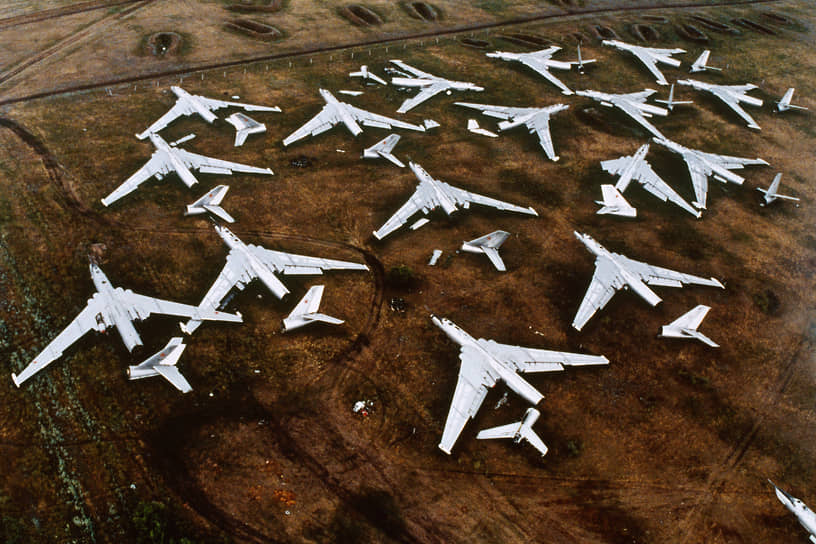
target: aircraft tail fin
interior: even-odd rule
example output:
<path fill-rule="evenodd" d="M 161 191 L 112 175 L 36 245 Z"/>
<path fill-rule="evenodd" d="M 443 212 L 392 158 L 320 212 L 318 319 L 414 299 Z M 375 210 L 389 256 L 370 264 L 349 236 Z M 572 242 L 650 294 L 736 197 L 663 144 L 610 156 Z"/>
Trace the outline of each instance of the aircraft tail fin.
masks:
<path fill-rule="evenodd" d="M 601 185 L 603 197 L 603 201 L 595 201 L 602 206 L 596 213 L 599 214 L 608 214 L 626 217 L 636 217 L 638 211 L 629 204 L 615 186 L 608 184 Z"/>
<path fill-rule="evenodd" d="M 483 430 L 479 432 L 476 438 L 479 439 L 495 439 L 514 438 L 521 427 L 522 421 L 512 423 L 508 424 Z"/>
<path fill-rule="evenodd" d="M 320 313 L 310 313 L 303 316 L 306 320 L 313 321 L 317 321 L 335 325 L 339 325 L 344 323 L 344 320 L 335 317 Z"/>
<path fill-rule="evenodd" d="M 522 433 L 523 438 L 526 440 L 541 453 L 542 457 L 546 455 L 548 451 L 548 447 L 546 445 L 532 428 L 526 428 Z"/>
<path fill-rule="evenodd" d="M 234 223 L 236 220 L 221 207 L 216 205 L 205 205 L 202 207 L 214 215 L 229 223 Z"/>
<path fill-rule="evenodd" d="M 510 235 L 510 233 L 501 230 L 498 230 L 468 242 L 466 243 L 473 246 L 489 247 L 498 250 Z"/>
<path fill-rule="evenodd" d="M 188 382 L 181 373 L 176 366 L 158 365 L 154 368 L 159 374 L 166 379 L 176 388 L 183 393 L 187 393 L 193 390 Z"/>

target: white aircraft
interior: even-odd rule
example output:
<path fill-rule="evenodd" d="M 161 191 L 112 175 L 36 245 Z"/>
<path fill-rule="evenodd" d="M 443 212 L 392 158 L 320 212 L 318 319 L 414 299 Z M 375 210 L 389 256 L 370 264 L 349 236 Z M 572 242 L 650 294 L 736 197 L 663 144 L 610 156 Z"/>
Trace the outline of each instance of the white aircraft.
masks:
<path fill-rule="evenodd" d="M 391 134 L 363 151 L 362 157 L 371 159 L 384 158 L 401 168 L 405 167 L 405 164 L 395 157 L 391 152 L 400 139 L 400 135 L 396 134 Z"/>
<path fill-rule="evenodd" d="M 342 122 L 351 133 L 355 136 L 359 135 L 363 130 L 360 125 L 370 127 L 389 129 L 394 127 L 424 132 L 424 127 L 415 125 L 390 118 L 385 116 L 372 113 L 337 100 L 328 90 L 319 89 L 320 94 L 326 103 L 319 113 L 282 141 L 283 145 L 287 146 L 294 142 L 309 136 L 314 136 L 322 133 L 330 129 L 337 124 Z"/>
<path fill-rule="evenodd" d="M 558 112 L 566 110 L 570 106 L 563 104 L 557 104 L 550 106 L 538 108 L 521 108 L 462 102 L 456 102 L 457 105 L 481 111 L 484 115 L 504 120 L 499 123 L 498 127 L 500 131 L 508 130 L 525 124 L 530 133 L 536 133 L 542 148 L 550 160 L 557 161 L 559 157 L 555 153 L 549 126 L 550 117 Z"/>
<path fill-rule="evenodd" d="M 682 85 L 691 86 L 697 90 L 709 92 L 721 100 L 742 118 L 746 121 L 748 127 L 753 129 L 760 130 L 760 127 L 750 115 L 740 106 L 740 102 L 755 106 L 762 106 L 763 100 L 746 95 L 747 92 L 758 87 L 752 84 L 736 85 L 714 85 L 695 80 L 689 79 L 687 80 L 678 80 L 677 83 Z"/>
<path fill-rule="evenodd" d="M 224 185 L 219 185 L 214 188 L 191 204 L 186 207 L 185 215 L 196 215 L 210 213 L 229 223 L 235 222 L 235 219 L 222 208 L 220 204 L 228 191 L 230 186 Z"/>
<path fill-rule="evenodd" d="M 562 48 L 556 46 L 552 46 L 546 49 L 527 53 L 516 53 L 496 51 L 491 53 L 487 53 L 486 56 L 507 61 L 517 61 L 536 71 L 554 85 L 558 87 L 564 95 L 570 95 L 574 93 L 562 82 L 549 71 L 550 68 L 565 70 L 570 70 L 573 65 L 578 65 L 580 71 L 584 64 L 595 62 L 595 59 L 581 59 L 580 54 L 580 44 L 579 46 L 579 61 L 575 62 L 568 62 L 551 60 L 551 57 Z"/>
<path fill-rule="evenodd" d="M 575 94 L 593 99 L 598 102 L 607 107 L 616 107 L 628 115 L 655 136 L 663 137 L 659 130 L 645 119 L 654 115 L 667 116 L 669 112 L 665 109 L 645 103 L 648 97 L 658 91 L 650 89 L 645 89 L 644 91 L 625 94 L 609 94 L 590 90 L 578 91 Z"/>
<path fill-rule="evenodd" d="M 781 181 L 781 173 L 777 173 L 768 189 L 757 188 L 757 190 L 764 194 L 764 205 L 768 205 L 778 199 L 785 199 L 799 202 L 800 198 L 780 194 L 777 192 Z"/>
<path fill-rule="evenodd" d="M 577 45 L 577 53 L 578 61 L 569 63 L 576 65 L 578 69 L 579 74 L 584 74 L 585 68 L 584 64 L 594 63 L 596 59 L 589 59 L 585 60 L 582 58 L 581 47 L 581 42 L 579 41 Z"/>
<path fill-rule="evenodd" d="M 281 112 L 280 107 L 270 107 L 211 99 L 198 95 L 193 95 L 178 86 L 172 86 L 171 90 L 178 97 L 173 107 L 143 132 L 135 136 L 140 139 L 145 139 L 151 134 L 159 132 L 176 119 L 181 116 L 197 114 L 210 124 L 218 118 L 211 112 L 224 107 L 238 107 L 248 111 L 264 111 Z"/>
<path fill-rule="evenodd" d="M 192 388 L 176 366 L 178 361 L 186 346 L 182 341 L 182 337 L 173 337 L 165 347 L 159 352 L 153 355 L 137 366 L 129 366 L 127 372 L 129 379 L 133 380 L 146 378 L 156 376 L 161 376 L 168 380 L 173 386 L 183 393 L 192 392 Z"/>
<path fill-rule="evenodd" d="M 336 260 L 326 259 L 275 251 L 251 244 L 246 244 L 224 226 L 214 225 L 215 230 L 230 249 L 224 266 L 219 275 L 199 305 L 201 311 L 211 311 L 219 307 L 227 294 L 235 286 L 241 291 L 254 279 L 259 279 L 279 300 L 290 292 L 275 274 L 294 275 L 319 275 L 324 270 L 368 270 L 367 265 Z M 192 334 L 201 324 L 201 320 L 193 318 L 181 326 L 183 333 Z"/>
<path fill-rule="evenodd" d="M 388 85 L 387 81 L 386 81 L 375 74 L 368 69 L 367 65 L 362 65 L 359 71 L 349 73 L 349 77 L 360 77 L 367 82 L 372 81 L 379 84 L 384 85 Z"/>
<path fill-rule="evenodd" d="M 629 217 L 636 217 L 638 211 L 629 204 L 615 186 L 608 184 L 603 184 L 601 187 L 603 200 L 595 202 L 602 206 L 596 213 L 599 214 L 608 214 Z"/>
<path fill-rule="evenodd" d="M 445 91 L 449 94 L 453 91 L 483 91 L 484 88 L 468 82 L 449 80 L 424 72 L 396 59 L 390 61 L 412 75 L 414 77 L 393 77 L 390 83 L 403 87 L 417 87 L 421 89 L 417 95 L 404 101 L 397 111 L 400 113 L 404 113 L 439 93 Z"/>
<path fill-rule="evenodd" d="M 790 104 L 794 93 L 795 88 L 789 88 L 785 93 L 783 97 L 777 102 L 777 111 L 781 112 L 790 110 L 791 109 L 805 110 L 809 109 L 806 107 Z"/>
<path fill-rule="evenodd" d="M 744 182 L 743 178 L 729 170 L 740 169 L 747 165 L 767 165 L 768 163 L 760 158 L 748 159 L 730 156 L 707 153 L 698 150 L 687 148 L 673 141 L 663 138 L 654 138 L 655 142 L 681 155 L 687 166 L 695 193 L 696 200 L 691 203 L 696 207 L 705 210 L 708 188 L 708 176 L 712 176 L 723 183 L 730 182 L 740 185 Z"/>
<path fill-rule="evenodd" d="M 606 365 L 610 362 L 606 357 L 551 351 L 497 343 L 492 340 L 476 339 L 448 319 L 431 316 L 432 321 L 453 341 L 461 346 L 460 355 L 461 364 L 457 383 L 439 447 L 448 455 L 469 418 L 474 418 L 488 391 L 499 381 L 504 381 L 508 387 L 535 407 L 544 396 L 517 373 L 562 371 L 567 366 Z"/>
<path fill-rule="evenodd" d="M 710 53 L 710 50 L 704 50 L 698 58 L 693 63 L 690 68 L 690 73 L 702 72 L 707 70 L 722 71 L 721 68 L 712 67 L 707 65 Z"/>
<path fill-rule="evenodd" d="M 621 194 L 625 192 L 631 181 L 636 181 L 646 190 L 664 202 L 668 200 L 698 218 L 702 214 L 690 205 L 664 181 L 657 175 L 646 160 L 645 157 L 649 149 L 649 144 L 643 144 L 633 156 L 625 156 L 615 159 L 601 162 L 601 167 L 607 172 L 613 175 L 620 175 L 615 187 Z"/>
<path fill-rule="evenodd" d="M 284 332 L 299 328 L 314 322 L 322 322 L 330 324 L 337 325 L 344 323 L 343 320 L 323 314 L 318 312 L 324 289 L 324 285 L 317 285 L 311 287 L 301 300 L 292 311 L 282 322 L 282 327 Z"/>
<path fill-rule="evenodd" d="M 187 187 L 191 187 L 199 182 L 190 170 L 196 170 L 203 173 L 223 174 L 227 175 L 235 172 L 272 175 L 273 171 L 268 168 L 260 168 L 208 157 L 189 152 L 169 144 L 158 134 L 151 133 L 148 136 L 156 149 L 149 160 L 145 164 L 105 198 L 101 199 L 103 205 L 108 206 L 137 189 L 144 182 L 153 177 L 161 180 L 168 174 L 174 171 Z"/>
<path fill-rule="evenodd" d="M 696 339 L 712 347 L 720 347 L 708 337 L 697 331 L 697 329 L 709 311 L 711 307 L 703 305 L 698 305 L 669 324 L 662 326 L 660 337 L 677 338 Z"/>
<path fill-rule="evenodd" d="M 658 63 L 663 63 L 673 67 L 679 67 L 682 62 L 670 56 L 687 52 L 680 48 L 670 49 L 652 48 L 630 44 L 616 40 L 604 40 L 601 44 L 613 47 L 622 51 L 628 51 L 638 58 L 655 77 L 658 84 L 663 85 L 668 85 L 668 82 L 657 66 Z"/>
<path fill-rule="evenodd" d="M 498 230 L 491 233 L 473 240 L 465 242 L 461 245 L 461 250 L 470 253 L 485 254 L 498 271 L 504 272 L 506 269 L 505 265 L 498 252 L 501 246 L 510 235 L 507 231 Z"/>
<path fill-rule="evenodd" d="M 788 510 L 796 516 L 799 522 L 809 533 L 809 542 L 816 544 L 816 514 L 806 506 L 803 501 L 778 488 L 772 481 L 768 480 L 774 487 L 777 497 Z"/>
<path fill-rule="evenodd" d="M 538 216 L 537 212 L 531 208 L 525 208 L 487 197 L 455 187 L 432 177 L 419 165 L 413 162 L 409 162 L 409 166 L 419 181 L 417 188 L 406 203 L 378 230 L 373 233 L 379 241 L 405 224 L 410 217 L 420 211 L 425 215 L 437 207 L 441 207 L 449 217 L 460 206 L 466 209 L 473 203 L 496 208 L 502 210 Z M 414 231 L 429 221 L 424 217 L 411 226 Z"/>
<path fill-rule="evenodd" d="M 248 135 L 266 132 L 266 125 L 258 122 L 244 114 L 236 112 L 225 119 L 225 120 L 236 128 L 236 134 L 234 146 L 242 146 Z"/>
<path fill-rule="evenodd" d="M 676 84 L 672 83 L 670 89 L 669 98 L 666 100 L 656 99 L 656 102 L 665 104 L 669 111 L 673 111 L 673 107 L 676 105 L 684 105 L 693 104 L 693 101 L 682 101 L 674 100 L 674 90 Z"/>
<path fill-rule="evenodd" d="M 498 137 L 498 134 L 480 127 L 478 123 L 475 119 L 468 119 L 467 126 L 467 130 L 472 133 L 494 138 Z"/>
<path fill-rule="evenodd" d="M 574 328 L 580 331 L 597 310 L 602 309 L 620 288 L 629 288 L 653 306 L 657 305 L 662 299 L 650 289 L 648 285 L 672 287 L 681 287 L 685 284 L 695 284 L 725 288 L 715 277 L 708 279 L 688 274 L 681 273 L 630 259 L 625 256 L 609 251 L 588 235 L 574 232 L 575 236 L 596 256 L 594 274 L 572 324 Z"/>
<path fill-rule="evenodd" d="M 528 442 L 539 451 L 542 456 L 546 455 L 548 448 L 532 428 L 540 416 L 540 412 L 536 409 L 531 407 L 526 411 L 522 420 L 517 422 L 480 431 L 476 438 L 479 439 L 499 439 L 510 438 L 517 444 L 524 440 Z"/>
<path fill-rule="evenodd" d="M 241 314 L 224 313 L 211 309 L 202 309 L 194 306 L 141 295 L 129 290 L 113 287 L 106 276 L 96 264 L 90 262 L 90 273 L 97 292 L 88 301 L 86 306 L 62 332 L 44 348 L 40 354 L 18 375 L 12 374 L 13 382 L 18 386 L 61 356 L 66 349 L 92 329 L 103 333 L 110 327 L 115 327 L 127 349 L 132 352 L 135 347 L 143 345 L 141 339 L 133 324 L 133 320 L 143 320 L 154 314 L 180 316 L 203 320 L 242 322 Z"/>

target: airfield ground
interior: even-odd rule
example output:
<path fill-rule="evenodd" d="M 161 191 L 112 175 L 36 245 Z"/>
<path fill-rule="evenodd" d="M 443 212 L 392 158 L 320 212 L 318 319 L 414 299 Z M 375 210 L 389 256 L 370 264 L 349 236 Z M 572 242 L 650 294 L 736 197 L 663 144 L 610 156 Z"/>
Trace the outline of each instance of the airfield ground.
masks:
<path fill-rule="evenodd" d="M 125 367 L 157 351 L 178 331 L 175 320 L 154 318 L 138 326 L 146 346 L 131 356 L 114 333 L 88 336 L 18 391 L 9 378 L 0 382 L 0 536 L 9 542 L 126 542 L 137 541 L 258 542 L 804 542 L 795 520 L 775 498 L 767 477 L 805 501 L 816 504 L 814 305 L 816 168 L 814 50 L 816 17 L 807 1 L 788 0 L 739 5 L 575 14 L 592 3 L 539 8 L 528 2 L 481 2 L 493 10 L 457 10 L 455 2 L 435 2 L 445 17 L 433 26 L 409 18 L 393 3 L 367 2 L 387 19 L 382 29 L 353 27 L 316 2 L 285 2 L 281 12 L 252 15 L 287 32 L 280 44 L 254 41 L 212 23 L 227 12 L 215 2 L 128 2 L 59 16 L 76 24 L 70 33 L 44 19 L 3 26 L 5 63 L 0 81 L 0 350 L 9 372 L 18 372 L 76 315 L 91 292 L 86 256 L 93 252 L 114 284 L 145 294 L 196 304 L 223 266 L 226 250 L 206 219 L 182 217 L 183 207 L 217 182 L 231 185 L 224 206 L 238 219 L 232 230 L 247 242 L 283 250 L 368 263 L 371 273 L 328 273 L 322 277 L 286 277 L 294 300 L 281 302 L 254 285 L 229 303 L 244 315 L 244 325 L 205 325 L 191 339 L 180 366 L 195 390 L 183 396 L 162 380 L 126 381 Z M 654 122 L 667 135 L 692 148 L 767 160 L 772 166 L 746 168 L 744 187 L 711 183 L 706 213 L 699 220 L 632 187 L 626 197 L 640 212 L 633 222 L 595 215 L 600 184 L 612 181 L 597 163 L 636 151 L 648 135 L 629 120 L 582 98 L 564 97 L 531 71 L 483 56 L 490 49 L 529 51 L 506 36 L 523 34 L 561 44 L 572 59 L 575 31 L 585 33 L 584 56 L 599 59 L 586 75 L 559 73 L 569 87 L 629 92 L 656 86 L 644 68 L 589 36 L 592 25 L 606 25 L 628 40 L 631 25 L 648 15 L 666 17 L 667 23 L 648 22 L 661 35 L 654 45 L 686 47 L 685 63 L 707 48 L 724 75 L 704 74 L 700 79 L 731 83 L 756 82 L 766 105 L 753 113 L 763 131 L 754 133 L 707 96 L 682 90 L 695 104 Z M 435 118 L 442 126 L 425 134 L 405 132 L 394 153 L 454 185 L 537 209 L 538 219 L 475 208 L 377 242 L 371 235 L 414 191 L 414 176 L 385 162 L 359 160 L 360 151 L 386 135 L 369 129 L 355 141 L 341 128 L 283 149 L 280 141 L 320 109 L 319 88 L 365 90 L 349 102 L 390 116 L 408 95 L 393 88 L 366 87 L 345 75 L 365 62 L 381 76 L 389 58 L 486 87 L 485 92 L 437 96 L 404 117 L 413 123 Z M 474 335 L 506 343 L 606 355 L 611 365 L 529 378 L 545 395 L 537 429 L 551 450 L 543 460 L 528 448 L 474 440 L 477 430 L 519 419 L 527 407 L 517 396 L 493 410 L 505 389 L 495 388 L 448 458 L 437 449 L 459 368 L 457 347 L 429 322 L 429 313 L 448 317 Z M 270 129 L 234 149 L 231 126 L 183 118 L 162 132 L 169 142 L 194 131 L 187 150 L 274 169 L 276 176 L 203 176 L 192 191 L 173 179 L 149 183 L 107 210 L 98 201 L 146 161 L 153 147 L 132 137 L 173 104 L 169 86 L 180 82 L 190 92 L 282 107 L 284 113 L 250 114 Z M 610 249 L 658 265 L 723 280 L 727 288 L 658 289 L 665 302 L 653 309 L 630 293 L 621 293 L 579 333 L 569 326 L 593 271 L 593 260 L 571 233 L 587 232 Z M 508 105 L 571 104 L 551 122 L 559 163 L 547 162 L 534 137 L 519 129 L 490 140 L 463 129 L 472 112 L 451 105 L 458 100 Z M 346 319 L 344 326 L 279 334 L 280 320 L 311 284 L 326 284 L 323 311 Z M 693 13 L 726 23 L 741 16 L 775 29 L 776 35 L 709 33 L 706 46 L 680 39 L 675 27 Z M 701 329 L 723 347 L 655 338 L 660 327 L 700 302 L 713 308 Z M 501 250 L 509 272 L 499 275 L 483 257 L 455 252 L 461 242 L 500 228 L 513 234 Z M 176 31 L 188 41 L 175 60 L 134 54 L 153 31 Z M 693 194 L 682 161 L 654 145 L 650 162 L 689 201 Z M 802 203 L 760 208 L 757 186 L 767 186 L 776 172 Z M 320 46 L 392 40 L 304 55 L 311 24 L 332 29 L 319 37 Z M 810 113 L 771 114 L 773 102 L 790 86 Z M 553 18 L 459 33 L 445 32 L 468 23 L 491 24 L 539 12 Z M 30 2 L 1 16 L 27 18 L 69 2 Z M 224 61 L 238 64 L 180 75 L 174 71 Z M 351 412 L 357 400 L 374 402 L 367 419 Z M 435 247 L 445 251 L 436 268 L 425 265 Z M 397 39 L 399 34 L 429 33 L 437 27 L 441 36 Z M 787 16 L 790 24 L 769 23 L 768 12 Z M 271 52 L 294 55 L 239 63 Z M 201 3 L 200 21 L 181 17 Z M 392 311 L 391 299 L 404 299 L 405 312 Z M 685 77 L 685 70 L 667 70 L 669 80 Z M 38 61 L 29 54 L 52 49 Z"/>

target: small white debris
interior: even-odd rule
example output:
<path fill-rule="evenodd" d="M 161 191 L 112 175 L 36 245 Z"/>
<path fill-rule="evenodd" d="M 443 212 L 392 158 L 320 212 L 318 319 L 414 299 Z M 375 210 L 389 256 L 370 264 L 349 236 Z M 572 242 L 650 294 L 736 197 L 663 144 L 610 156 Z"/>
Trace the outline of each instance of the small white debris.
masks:
<path fill-rule="evenodd" d="M 260 370 L 259 369 L 255 369 L 252 371 L 256 374 L 260 374 Z"/>
<path fill-rule="evenodd" d="M 431 257 L 429 262 L 429 266 L 435 266 L 443 252 L 439 249 L 435 249 Z"/>
<path fill-rule="evenodd" d="M 285 510 L 285 515 L 289 516 L 290 514 L 291 516 L 291 512 L 289 510 Z"/>
<path fill-rule="evenodd" d="M 130 489 L 134 490 L 136 489 L 136 485 L 133 483 L 131 484 L 130 485 Z"/>
<path fill-rule="evenodd" d="M 438 127 L 440 126 L 440 124 L 434 120 L 430 119 L 425 119 L 423 123 L 424 127 L 426 130 Z"/>
<path fill-rule="evenodd" d="M 213 397 L 214 395 L 213 391 L 212 393 L 211 391 L 209 394 L 209 397 Z"/>
<path fill-rule="evenodd" d="M 238 100 L 239 98 L 240 100 L 240 96 L 238 95 L 232 95 L 232 99 Z"/>
<path fill-rule="evenodd" d="M 340 153 L 344 153 L 347 151 L 340 149 L 336 149 L 336 152 Z"/>
<path fill-rule="evenodd" d="M 363 94 L 363 92 L 361 91 L 343 90 L 339 90 L 338 93 L 351 96 L 358 96 Z"/>
<path fill-rule="evenodd" d="M 421 227 L 428 223 L 430 221 L 426 218 L 421 218 L 418 220 L 410 226 L 411 231 L 412 230 L 416 230 Z"/>

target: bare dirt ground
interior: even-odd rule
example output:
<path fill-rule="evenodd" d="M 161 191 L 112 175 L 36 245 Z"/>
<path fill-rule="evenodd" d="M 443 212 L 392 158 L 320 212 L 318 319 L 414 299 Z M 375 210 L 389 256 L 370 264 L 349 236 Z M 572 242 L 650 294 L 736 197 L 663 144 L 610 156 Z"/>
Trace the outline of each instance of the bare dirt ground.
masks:
<path fill-rule="evenodd" d="M 0 83 L 7 97 L 51 94 L 6 104 L 0 112 L 0 351 L 16 373 L 82 308 L 91 291 L 86 259 L 92 244 L 104 244 L 101 264 L 113 283 L 146 294 L 196 304 L 223 265 L 226 251 L 207 220 L 183 217 L 183 207 L 217 182 L 232 186 L 224 205 L 238 219 L 233 230 L 247 242 L 294 252 L 365 262 L 372 272 L 286 278 L 293 300 L 280 302 L 259 286 L 238 294 L 229 305 L 244 314 L 243 326 L 206 324 L 190 341 L 180 365 L 195 391 L 182 396 L 162 380 L 126 381 L 124 370 L 160 348 L 178 331 L 174 319 L 154 318 L 138 326 L 146 345 L 131 356 L 114 333 L 88 336 L 18 391 L 9 379 L 0 381 L 0 534 L 9 542 L 201 541 L 206 542 L 804 542 L 796 520 L 779 504 L 765 478 L 814 503 L 814 276 L 816 261 L 813 113 L 772 114 L 773 100 L 794 85 L 797 103 L 814 108 L 814 17 L 807 3 L 792 0 L 755 5 L 661 10 L 657 46 L 681 46 L 689 63 L 704 47 L 679 38 L 675 27 L 693 13 L 726 23 L 739 16 L 767 23 L 766 11 L 786 15 L 791 24 L 769 24 L 777 33 L 710 34 L 711 64 L 726 70 L 699 79 L 729 83 L 755 82 L 766 106 L 751 110 L 763 130 L 751 133 L 727 110 L 702 94 L 682 93 L 697 103 L 654 122 L 669 137 L 706 151 L 767 159 L 771 167 L 745 169 L 745 187 L 711 182 L 707 209 L 701 221 L 632 187 L 626 197 L 640 212 L 633 222 L 595 215 L 600 184 L 612 181 L 597 163 L 635 151 L 648 136 L 629 120 L 579 97 L 564 97 L 531 71 L 493 60 L 461 39 L 482 39 L 490 49 L 528 50 L 506 36 L 520 33 L 562 44 L 571 59 L 576 30 L 585 35 L 583 54 L 599 60 L 587 74 L 559 73 L 568 86 L 627 93 L 656 85 L 638 63 L 589 39 L 593 25 L 606 25 L 628 41 L 637 13 L 566 14 L 615 3 L 537 6 L 523 2 L 480 2 L 460 11 L 440 0 L 439 32 L 467 23 L 508 20 L 549 10 L 564 17 L 450 34 L 282 58 L 67 93 L 58 88 L 203 64 L 263 55 L 271 46 L 223 31 L 221 2 L 135 2 L 60 16 L 75 26 L 46 30 L 36 48 L 25 44 L 35 33 L 16 27 L 2 72 L 49 51 Z M 406 132 L 394 151 L 451 184 L 539 210 L 539 219 L 474 208 L 377 242 L 371 235 L 410 195 L 416 179 L 389 164 L 359 160 L 360 151 L 386 135 L 370 128 L 355 141 L 342 127 L 284 149 L 279 142 L 322 107 L 316 88 L 365 90 L 348 102 L 390 116 L 408 95 L 393 88 L 366 87 L 345 75 L 365 62 L 381 75 L 389 58 L 485 86 L 485 92 L 436 96 L 404 117 L 413 123 L 432 117 L 443 125 L 428 134 Z M 537 430 L 551 450 L 543 460 L 525 446 L 475 441 L 477 430 L 519 419 L 527 407 L 517 396 L 495 411 L 504 389 L 495 388 L 448 458 L 437 447 L 458 373 L 458 350 L 429 320 L 430 313 L 449 317 L 474 335 L 536 347 L 605 354 L 611 365 L 529 378 L 545 395 Z M 234 149 L 232 128 L 223 121 L 179 120 L 162 133 L 170 142 L 194 131 L 188 150 L 275 169 L 275 177 L 201 175 L 201 185 L 189 191 L 174 178 L 150 182 L 107 210 L 98 201 L 148 159 L 153 147 L 132 137 L 173 104 L 169 86 L 180 81 L 191 92 L 283 107 L 284 113 L 250 114 L 270 129 Z M 727 288 L 658 289 L 665 302 L 653 309 L 629 293 L 621 293 L 579 333 L 569 326 L 593 271 L 592 259 L 571 233 L 587 232 L 611 249 L 650 263 L 724 280 Z M 320 43 L 347 43 L 427 30 L 395 3 L 368 2 L 387 22 L 379 29 L 352 27 L 322 3 L 288 2 L 280 12 L 256 16 L 286 31 L 288 51 L 315 45 L 309 25 L 332 23 Z M 455 100 L 514 105 L 570 103 L 551 123 L 559 163 L 547 162 L 534 137 L 519 129 L 489 140 L 463 129 L 470 113 L 452 105 Z M 279 334 L 280 320 L 308 287 L 325 283 L 324 312 L 346 319 L 344 326 Z M 655 338 L 661 326 L 700 302 L 713 307 L 702 328 L 721 348 Z M 481 257 L 454 252 L 461 242 L 499 228 L 514 233 L 501 250 L 509 272 L 500 275 Z M 143 38 L 160 29 L 195 38 L 180 58 L 153 60 L 136 53 Z M 650 162 L 689 201 L 693 193 L 682 161 L 654 148 Z M 779 170 L 785 190 L 803 201 L 759 208 L 759 192 Z M 40 3 L 1 14 L 9 19 L 68 4 Z M 350 412 L 355 400 L 374 401 L 368 419 Z M 410 266 L 413 281 L 397 282 L 392 268 Z M 425 265 L 434 248 L 445 250 L 438 267 Z M 91 57 L 85 48 L 103 41 L 113 46 Z M 390 310 L 391 298 L 405 299 L 405 313 Z M 686 77 L 685 69 L 667 70 L 668 79 Z M 311 162 L 303 169 L 291 162 L 304 156 Z"/>

